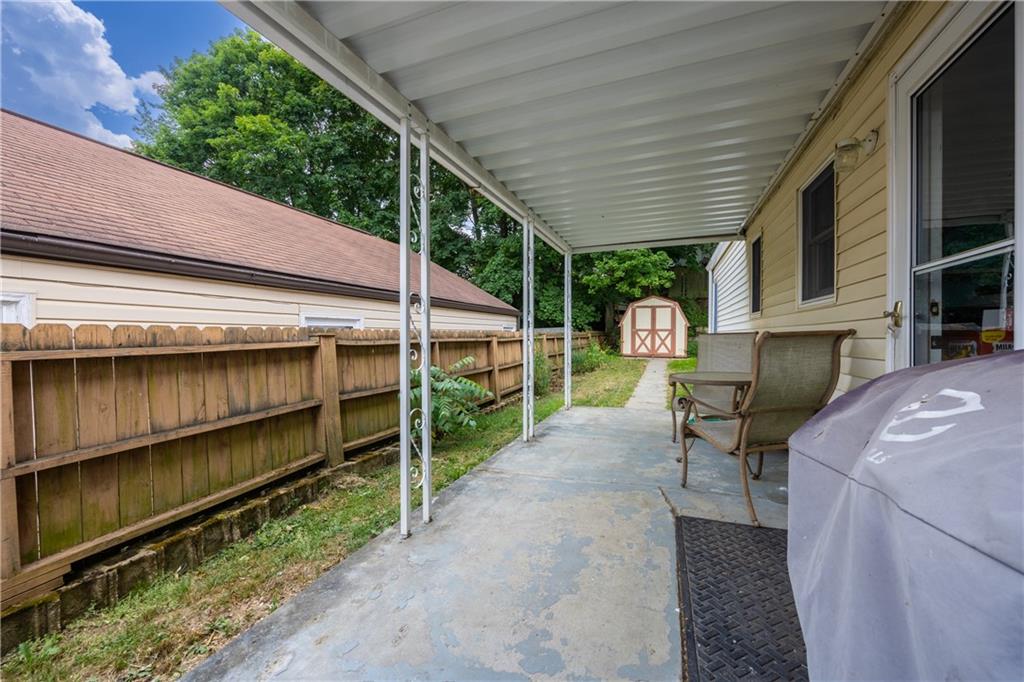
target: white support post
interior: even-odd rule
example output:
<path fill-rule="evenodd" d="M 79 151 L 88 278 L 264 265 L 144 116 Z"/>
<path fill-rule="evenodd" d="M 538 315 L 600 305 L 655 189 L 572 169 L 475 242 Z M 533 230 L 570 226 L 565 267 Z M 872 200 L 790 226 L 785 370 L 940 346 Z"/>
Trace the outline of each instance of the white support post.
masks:
<path fill-rule="evenodd" d="M 410 453 L 412 435 L 410 429 L 411 388 L 410 381 L 411 360 L 410 353 L 410 330 L 411 322 L 410 297 L 410 180 L 411 153 L 410 142 L 410 121 L 407 115 L 401 119 L 400 126 L 399 174 L 400 178 L 399 226 L 400 230 L 400 262 L 399 266 L 400 282 L 400 385 L 399 389 L 400 411 L 400 534 L 404 538 L 410 535 L 410 506 L 411 502 L 410 473 L 411 458 Z"/>
<path fill-rule="evenodd" d="M 535 433 L 535 314 L 535 235 L 533 220 L 528 220 L 529 234 L 528 240 L 529 250 L 529 298 L 529 378 L 530 390 L 528 395 L 529 419 L 529 438 L 533 438 Z"/>
<path fill-rule="evenodd" d="M 572 317 L 572 252 L 567 249 L 564 254 L 564 305 L 563 354 L 563 369 L 564 403 L 565 409 L 572 408 L 572 364 L 573 342 Z"/>
<path fill-rule="evenodd" d="M 420 294 L 421 316 L 420 336 L 421 378 L 421 450 L 420 454 L 422 470 L 422 518 L 424 523 L 431 522 L 432 470 L 432 392 L 430 370 L 432 361 L 431 354 L 431 310 L 430 277 L 431 252 L 430 247 L 430 142 L 429 132 L 425 130 L 421 135 L 420 154 L 420 169 L 419 173 L 420 191 L 419 239 L 420 243 Z"/>
<path fill-rule="evenodd" d="M 528 222 L 525 217 L 522 221 L 522 289 L 521 318 L 522 346 L 522 380 L 521 384 L 522 398 L 522 440 L 525 442 L 529 440 L 529 418 L 527 400 L 527 395 L 529 387 L 529 348 L 528 329 L 529 307 L 528 297 L 529 283 L 529 274 Z"/>

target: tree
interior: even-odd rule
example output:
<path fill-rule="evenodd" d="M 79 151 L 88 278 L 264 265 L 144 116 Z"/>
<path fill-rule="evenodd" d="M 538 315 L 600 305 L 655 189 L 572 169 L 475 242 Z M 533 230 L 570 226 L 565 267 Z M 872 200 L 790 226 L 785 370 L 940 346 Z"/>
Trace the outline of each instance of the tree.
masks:
<path fill-rule="evenodd" d="M 521 228 L 512 227 L 505 236 L 495 235 L 485 237 L 476 243 L 477 260 L 480 264 L 480 268 L 473 278 L 474 283 L 498 297 L 522 309 L 522 247 Z M 563 277 L 563 257 L 541 240 L 537 240 L 535 248 L 535 276 L 534 289 L 537 326 L 561 326 L 564 320 Z M 589 329 L 600 317 L 600 309 L 593 303 L 580 279 L 580 273 L 574 270 L 572 320 L 575 329 Z M 574 261 L 587 262 L 578 256 Z"/>
<path fill-rule="evenodd" d="M 167 82 L 160 88 L 162 107 L 144 109 L 138 128 L 138 153 L 361 229 L 391 241 L 398 241 L 398 136 L 283 51 L 251 31 L 239 32 L 213 42 L 208 51 L 177 60 L 164 73 Z M 431 164 L 431 236 L 433 261 L 467 279 L 506 302 L 522 308 L 521 231 L 521 225 L 438 164 Z M 698 247 L 678 247 L 656 252 L 644 250 L 574 256 L 573 319 L 576 328 L 588 328 L 619 305 L 648 292 L 661 292 L 671 284 L 673 263 L 700 268 L 708 257 Z M 538 239 L 535 288 L 537 326 L 561 326 L 563 318 L 562 257 Z"/>
<path fill-rule="evenodd" d="M 162 108 L 144 108 L 138 128 L 140 139 L 134 148 L 144 155 L 287 204 L 397 241 L 398 199 L 397 135 L 279 48 L 249 30 L 214 41 L 207 52 L 176 60 L 164 73 L 167 83 L 160 88 Z M 432 171 L 432 244 L 434 261 L 462 275 L 467 274 L 466 250 L 469 236 L 461 231 L 468 207 L 468 190 L 454 175 L 435 165 Z"/>
<path fill-rule="evenodd" d="M 673 260 L 663 251 L 653 251 L 644 248 L 599 254 L 593 261 L 589 271 L 582 278 L 592 294 L 629 300 L 656 293 L 668 288 L 675 279 L 672 272 Z"/>

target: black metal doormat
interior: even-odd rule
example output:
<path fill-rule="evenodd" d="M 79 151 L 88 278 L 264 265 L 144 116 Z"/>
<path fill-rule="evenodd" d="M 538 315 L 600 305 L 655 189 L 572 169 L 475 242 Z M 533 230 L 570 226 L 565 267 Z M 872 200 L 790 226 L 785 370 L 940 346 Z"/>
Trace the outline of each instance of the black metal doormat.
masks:
<path fill-rule="evenodd" d="M 680 592 L 685 621 L 685 649 L 689 682 L 708 682 L 722 680 L 807 680 L 806 654 L 788 575 L 786 560 L 786 531 L 753 527 L 689 517 L 678 517 L 676 524 Z"/>

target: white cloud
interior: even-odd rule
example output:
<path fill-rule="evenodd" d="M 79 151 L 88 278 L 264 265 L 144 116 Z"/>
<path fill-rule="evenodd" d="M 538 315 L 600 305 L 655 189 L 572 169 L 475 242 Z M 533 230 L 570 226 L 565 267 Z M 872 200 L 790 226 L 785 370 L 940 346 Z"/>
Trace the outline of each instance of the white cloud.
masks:
<path fill-rule="evenodd" d="M 133 78 L 128 76 L 114 58 L 101 19 L 66 0 L 51 2 L 3 2 L 3 39 L 18 58 L 20 67 L 28 73 L 30 82 L 57 112 L 79 132 L 104 142 L 127 147 L 132 138 L 106 129 L 90 109 L 98 105 L 123 114 L 134 114 L 140 103 L 138 95 L 155 96 L 155 87 L 164 82 L 163 75 L 151 70 Z"/>
<path fill-rule="evenodd" d="M 151 70 L 143 73 L 136 77 L 130 79 L 134 87 L 135 91 L 154 96 L 158 96 L 156 88 L 167 81 L 161 72 Z"/>

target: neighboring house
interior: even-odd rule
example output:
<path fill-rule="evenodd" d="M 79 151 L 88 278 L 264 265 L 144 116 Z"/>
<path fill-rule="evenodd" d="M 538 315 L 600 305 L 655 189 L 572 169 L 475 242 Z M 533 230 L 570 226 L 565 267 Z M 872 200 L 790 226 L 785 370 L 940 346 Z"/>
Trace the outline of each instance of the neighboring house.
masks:
<path fill-rule="evenodd" d="M 325 219 L 5 111 L 0 116 L 3 161 L 0 191 L 0 255 L 3 321 L 25 323 L 286 326 L 328 326 L 362 328 L 399 328 L 398 245 Z M 518 311 L 451 272 L 432 265 L 432 322 L 435 329 L 516 329 Z M 417 256 L 413 257 L 413 280 L 419 282 Z"/>
<path fill-rule="evenodd" d="M 1014 288 L 1020 297 L 1021 282 L 1015 281 L 1013 255 L 1021 236 L 1014 217 L 1015 192 L 1021 192 L 1020 164 L 1015 175 L 1014 138 L 1021 139 L 1021 113 L 1015 122 L 1015 46 L 1014 5 L 991 3 L 894 5 L 901 14 L 873 53 L 838 92 L 839 106 L 817 123 L 785 164 L 747 222 L 744 241 L 721 243 L 709 264 L 709 324 L 714 331 L 855 328 L 858 334 L 843 346 L 840 393 L 894 369 L 961 357 L 1013 350 Z M 903 315 L 896 325 L 893 310 Z"/>

